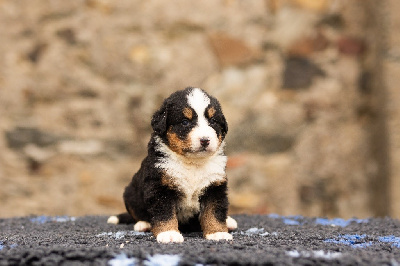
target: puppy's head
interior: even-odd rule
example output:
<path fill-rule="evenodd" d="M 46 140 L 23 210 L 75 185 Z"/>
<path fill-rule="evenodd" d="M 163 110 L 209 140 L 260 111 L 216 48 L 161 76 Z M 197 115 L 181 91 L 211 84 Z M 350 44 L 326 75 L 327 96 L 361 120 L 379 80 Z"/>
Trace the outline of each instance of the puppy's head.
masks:
<path fill-rule="evenodd" d="M 217 99 L 209 95 L 199 88 L 188 88 L 174 93 L 164 101 L 161 107 L 153 116 L 151 124 L 155 134 L 174 152 L 189 157 L 205 157 L 210 156 L 218 150 L 222 143 L 228 130 L 228 126 Z"/>

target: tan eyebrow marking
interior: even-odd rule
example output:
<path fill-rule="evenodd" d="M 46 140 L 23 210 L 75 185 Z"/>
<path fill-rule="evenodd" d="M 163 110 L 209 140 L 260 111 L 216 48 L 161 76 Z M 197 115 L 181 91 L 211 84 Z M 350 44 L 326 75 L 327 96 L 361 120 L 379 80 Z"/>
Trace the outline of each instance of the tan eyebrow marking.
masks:
<path fill-rule="evenodd" d="M 209 119 L 210 118 L 212 118 L 216 112 L 215 108 L 214 107 L 210 107 L 207 111 Z"/>
<path fill-rule="evenodd" d="M 186 107 L 185 107 L 183 111 L 184 116 L 189 119 L 191 120 L 193 117 L 193 112 L 190 108 Z"/>

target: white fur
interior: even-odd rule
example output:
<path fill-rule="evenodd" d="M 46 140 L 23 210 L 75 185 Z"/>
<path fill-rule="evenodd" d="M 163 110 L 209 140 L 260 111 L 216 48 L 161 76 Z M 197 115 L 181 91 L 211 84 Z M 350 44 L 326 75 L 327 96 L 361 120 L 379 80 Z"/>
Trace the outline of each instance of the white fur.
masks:
<path fill-rule="evenodd" d="M 110 216 L 107 221 L 107 223 L 112 224 L 118 224 L 119 222 L 119 220 L 117 216 Z"/>
<path fill-rule="evenodd" d="M 141 232 L 147 232 L 151 230 L 151 224 L 147 222 L 143 221 L 137 221 L 139 222 L 135 223 L 134 227 L 134 231 Z"/>
<path fill-rule="evenodd" d="M 164 243 L 168 243 L 173 242 L 180 243 L 184 241 L 184 239 L 182 235 L 179 232 L 170 230 L 172 231 L 167 231 L 159 233 L 157 236 L 157 242 Z"/>
<path fill-rule="evenodd" d="M 206 158 L 188 158 L 174 152 L 156 136 L 157 147 L 155 148 L 167 156 L 160 161 L 155 166 L 165 171 L 166 174 L 173 179 L 173 183 L 178 186 L 178 187 L 185 197 L 180 206 L 178 206 L 178 221 L 187 221 L 195 213 L 199 211 L 200 206 L 198 201 L 203 189 L 210 185 L 211 183 L 224 180 L 226 176 L 225 170 L 227 158 L 223 153 L 224 141 L 220 146 L 217 152 L 211 156 Z"/>
<path fill-rule="evenodd" d="M 214 129 L 210 127 L 207 120 L 205 116 L 205 111 L 207 107 L 210 103 L 210 99 L 204 92 L 197 88 L 194 88 L 187 97 L 188 103 L 193 109 L 197 113 L 198 118 L 197 124 L 190 134 L 191 147 L 193 151 L 201 150 L 200 138 L 206 138 L 210 141 L 205 153 L 214 153 L 218 148 L 219 142 L 218 137 Z M 198 156 L 202 156 L 204 154 L 199 152 Z"/>
<path fill-rule="evenodd" d="M 229 216 L 228 216 L 226 220 L 226 222 L 228 230 L 233 230 L 237 229 L 237 224 L 236 220 L 235 220 Z"/>
<path fill-rule="evenodd" d="M 232 235 L 226 232 L 215 232 L 217 233 L 207 234 L 205 237 L 206 239 L 211 240 L 217 240 L 215 241 L 224 240 L 231 240 L 233 239 Z"/>

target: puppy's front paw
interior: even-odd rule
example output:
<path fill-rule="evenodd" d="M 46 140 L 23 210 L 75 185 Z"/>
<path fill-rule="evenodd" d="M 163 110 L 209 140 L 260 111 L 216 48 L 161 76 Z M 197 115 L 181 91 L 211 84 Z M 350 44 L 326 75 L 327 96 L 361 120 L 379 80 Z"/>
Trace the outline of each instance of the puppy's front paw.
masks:
<path fill-rule="evenodd" d="M 233 240 L 233 239 L 232 235 L 226 232 L 215 232 L 217 233 L 207 234 L 205 237 L 206 239 L 211 240 L 217 240 L 215 241 L 224 240 Z"/>
<path fill-rule="evenodd" d="M 150 223 L 143 221 L 138 221 L 134 226 L 134 231 L 141 232 L 146 232 L 150 231 L 151 227 Z"/>
<path fill-rule="evenodd" d="M 179 243 L 183 242 L 184 240 L 183 236 L 178 232 L 176 231 L 164 231 L 166 232 L 162 232 L 157 235 L 157 242 L 162 243 L 168 243 L 172 242 Z"/>

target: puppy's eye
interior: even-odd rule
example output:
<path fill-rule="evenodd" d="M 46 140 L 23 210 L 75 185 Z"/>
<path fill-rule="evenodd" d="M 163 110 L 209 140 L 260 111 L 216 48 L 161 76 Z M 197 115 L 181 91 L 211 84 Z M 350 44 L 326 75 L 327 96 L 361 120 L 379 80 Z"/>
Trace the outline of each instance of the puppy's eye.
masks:
<path fill-rule="evenodd" d="M 181 121 L 181 125 L 186 126 L 188 126 L 190 123 L 190 121 L 186 119 L 184 119 Z"/>

